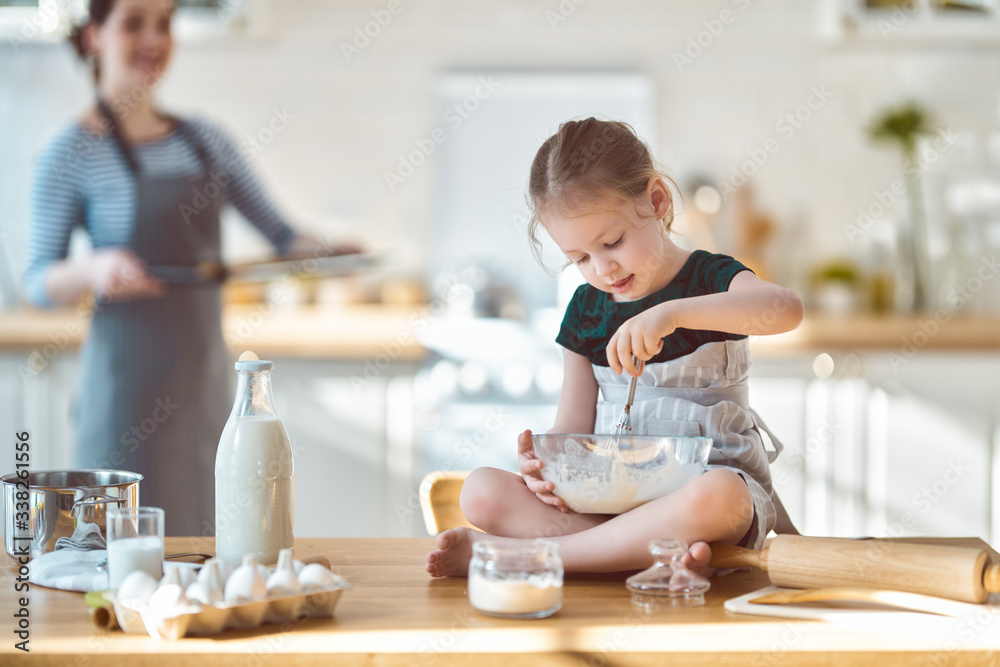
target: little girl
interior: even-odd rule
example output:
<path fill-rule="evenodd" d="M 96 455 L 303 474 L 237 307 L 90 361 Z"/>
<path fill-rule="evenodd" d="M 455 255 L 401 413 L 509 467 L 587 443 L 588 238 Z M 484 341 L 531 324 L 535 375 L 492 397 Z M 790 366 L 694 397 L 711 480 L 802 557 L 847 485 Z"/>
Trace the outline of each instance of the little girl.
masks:
<path fill-rule="evenodd" d="M 618 515 L 581 514 L 571 511 L 539 474 L 543 463 L 534 456 L 530 430 L 518 437 L 520 475 L 492 468 L 477 469 L 468 476 L 459 499 L 467 521 L 494 536 L 523 538 L 550 537 L 557 541 L 566 571 L 636 571 L 652 564 L 648 548 L 651 539 L 680 538 L 692 546 L 686 558 L 688 566 L 707 573 L 711 554 L 707 542 L 717 541 L 757 548 L 784 513 L 771 485 L 769 459 L 759 433 L 766 428 L 748 404 L 749 334 L 776 334 L 796 328 L 802 319 L 802 303 L 791 290 L 763 281 L 731 256 L 680 249 L 668 238 L 675 208 L 668 177 L 655 166 L 649 150 L 627 124 L 591 119 L 567 122 L 541 146 L 532 164 L 529 189 L 534 211 L 529 233 L 538 254 L 537 228 L 540 224 L 586 279 L 570 301 L 556 341 L 565 348 L 564 380 L 553 433 L 611 433 L 625 402 L 631 376 L 639 375 L 631 415 L 635 435 L 710 436 L 714 441 L 707 471 L 675 492 Z M 433 576 L 466 575 L 473 542 L 483 534 L 460 527 L 437 536 L 438 550 L 428 554 L 426 569 Z M 640 376 L 632 356 L 646 363 Z"/>

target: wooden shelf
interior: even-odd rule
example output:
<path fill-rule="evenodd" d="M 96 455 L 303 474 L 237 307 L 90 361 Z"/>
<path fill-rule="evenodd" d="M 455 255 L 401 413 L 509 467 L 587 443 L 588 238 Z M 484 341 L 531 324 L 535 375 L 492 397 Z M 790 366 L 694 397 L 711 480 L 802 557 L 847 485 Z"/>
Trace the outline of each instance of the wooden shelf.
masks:
<path fill-rule="evenodd" d="M 395 359 L 419 360 L 428 352 L 417 342 L 417 333 L 431 316 L 426 307 L 392 307 L 376 305 L 354 305 L 337 308 L 320 308 L 309 306 L 273 308 L 265 304 L 227 306 L 223 315 L 223 332 L 229 346 L 235 353 L 250 348 L 267 355 L 301 358 L 329 358 L 366 359 L 385 353 Z M 901 349 L 908 345 L 918 349 L 977 352 L 1000 352 L 1000 317 L 970 317 L 938 318 L 929 314 L 922 316 L 887 316 L 855 315 L 842 317 L 808 316 L 797 330 L 781 335 L 752 337 L 751 348 L 755 356 L 777 356 L 796 352 Z M 0 321 L 0 350 L 40 350 L 47 344 L 70 349 L 78 347 L 87 332 L 87 316 L 71 310 L 37 311 L 24 310 L 4 313 Z"/>
<path fill-rule="evenodd" d="M 943 351 L 991 352 L 1000 351 L 1000 318 L 963 317 L 937 318 L 932 314 L 907 316 L 895 315 L 882 316 L 858 315 L 842 317 L 820 316 L 808 316 L 799 328 L 791 332 L 774 336 L 752 337 L 751 350 L 755 356 L 774 356 L 796 352 L 835 350 L 840 351 L 859 350 L 903 350 L 910 346 L 916 349 L 927 349 Z"/>

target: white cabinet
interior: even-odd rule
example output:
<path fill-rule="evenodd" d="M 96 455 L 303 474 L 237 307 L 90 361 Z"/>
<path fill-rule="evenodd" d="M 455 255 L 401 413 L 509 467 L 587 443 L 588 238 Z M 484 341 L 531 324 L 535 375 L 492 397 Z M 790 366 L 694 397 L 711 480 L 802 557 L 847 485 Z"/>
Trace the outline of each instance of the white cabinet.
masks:
<path fill-rule="evenodd" d="M 419 483 L 418 454 L 413 443 L 412 386 L 416 365 L 398 359 L 377 374 L 367 372 L 364 362 L 276 358 L 272 380 L 276 408 L 289 434 L 295 461 L 295 520 L 297 537 L 371 537 L 424 535 L 417 494 Z"/>
<path fill-rule="evenodd" d="M 366 374 L 364 362 L 276 358 L 273 379 L 276 407 L 289 433 L 295 458 L 295 496 L 296 536 L 301 537 L 363 537 L 424 535 L 416 493 L 420 478 L 412 438 L 412 381 L 415 365 L 398 359 L 376 375 Z M 14 432 L 30 431 L 32 470 L 73 467 L 74 438 L 72 408 L 77 389 L 77 353 L 65 351 L 53 357 L 39 373 L 22 374 L 29 352 L 10 351 L 0 356 L 0 419 L 5 435 L 0 453 L 0 471 L 4 473 L 14 470 Z"/>
<path fill-rule="evenodd" d="M 751 380 L 751 402 L 787 447 L 772 467 L 777 488 L 797 527 L 805 534 L 847 536 L 977 536 L 989 540 L 1000 536 L 996 465 L 998 441 L 997 419 L 1000 402 L 1000 355 L 947 353 L 924 350 L 902 365 L 887 352 L 833 353 L 834 374 L 821 380 L 813 370 L 814 355 L 790 358 L 755 360 Z"/>
<path fill-rule="evenodd" d="M 834 374 L 821 380 L 812 369 L 816 354 L 758 355 L 750 377 L 751 403 L 786 447 L 773 466 L 775 485 L 798 528 L 806 534 L 845 536 L 978 536 L 988 540 L 1000 539 L 1000 427 L 1000 354 L 963 354 L 923 350 L 902 365 L 886 352 L 832 353 Z M 417 363 L 398 360 L 376 374 L 361 361 L 277 358 L 273 381 L 276 405 L 290 435 L 295 454 L 296 534 L 302 537 L 335 536 L 371 537 L 424 535 L 417 493 L 421 476 L 431 468 L 491 465 L 515 469 L 515 435 L 524 428 L 547 429 L 554 415 L 554 404 L 492 405 L 487 402 L 448 406 L 431 423 L 413 410 L 422 403 L 413 386 Z M 76 390 L 76 353 L 64 352 L 53 357 L 40 373 L 23 376 L 27 352 L 9 351 L 0 356 L 0 421 L 6 432 L 31 431 L 33 469 L 72 467 L 73 432 L 72 406 Z M 0 451 L 0 470 L 13 469 L 13 438 L 6 437 Z"/>
<path fill-rule="evenodd" d="M 74 434 L 72 413 L 77 389 L 76 379 L 77 359 L 75 353 L 66 351 L 54 352 L 45 363 L 29 363 L 31 351 L 10 351 L 0 355 L 0 423 L 3 427 L 5 436 L 0 451 L 0 470 L 5 474 L 14 469 L 14 441 L 10 433 L 28 431 L 31 437 L 31 469 L 37 470 L 72 467 Z"/>

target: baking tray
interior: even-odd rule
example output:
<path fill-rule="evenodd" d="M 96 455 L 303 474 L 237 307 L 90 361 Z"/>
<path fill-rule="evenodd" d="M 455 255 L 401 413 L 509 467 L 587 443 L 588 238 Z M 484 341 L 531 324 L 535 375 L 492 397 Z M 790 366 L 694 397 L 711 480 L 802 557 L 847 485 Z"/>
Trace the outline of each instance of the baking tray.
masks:
<path fill-rule="evenodd" d="M 146 270 L 152 276 L 171 284 L 198 284 L 227 282 L 266 283 L 291 274 L 301 278 L 326 278 L 353 275 L 372 268 L 379 262 L 377 256 L 370 253 L 353 253 L 338 255 L 297 258 L 293 257 L 228 265 L 215 261 L 205 261 L 189 265 L 147 265 Z"/>
<path fill-rule="evenodd" d="M 795 621 L 821 621 L 847 627 L 860 632 L 880 634 L 894 634 L 926 639 L 935 638 L 943 642 L 955 639 L 969 633 L 969 627 L 981 628 L 976 634 L 976 641 L 969 644 L 989 646 L 990 640 L 1000 632 L 1000 608 L 995 605 L 953 602 L 956 608 L 964 606 L 968 612 L 964 619 L 901 609 L 867 602 L 836 601 L 823 603 L 773 604 L 754 604 L 750 601 L 764 595 L 792 590 L 773 586 L 769 586 L 725 601 L 723 606 L 725 610 L 732 613 L 788 619 Z"/>

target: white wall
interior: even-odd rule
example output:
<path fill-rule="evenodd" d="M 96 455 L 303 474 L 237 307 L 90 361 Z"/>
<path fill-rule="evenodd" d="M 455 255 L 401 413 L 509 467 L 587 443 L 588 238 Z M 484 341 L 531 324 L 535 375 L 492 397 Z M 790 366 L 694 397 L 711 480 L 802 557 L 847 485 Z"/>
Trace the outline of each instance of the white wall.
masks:
<path fill-rule="evenodd" d="M 682 179 L 699 172 L 722 180 L 768 137 L 778 138 L 780 149 L 757 171 L 758 201 L 786 227 L 800 221 L 809 227 L 796 250 L 810 257 L 841 253 L 860 255 L 860 246 L 848 243 L 843 227 L 899 174 L 896 152 L 868 144 L 863 128 L 878 109 L 911 96 L 926 103 L 942 123 L 976 133 L 972 146 L 981 153 L 989 132 L 999 132 L 1000 42 L 980 44 L 956 40 L 911 40 L 903 32 L 857 45 L 823 39 L 832 0 L 778 0 L 750 3 L 641 0 L 570 2 L 527 0 L 472 2 L 453 0 L 402 1 L 402 11 L 349 63 L 339 47 L 386 2 L 255 1 L 249 13 L 258 36 L 181 43 L 160 95 L 164 108 L 202 113 L 222 123 L 237 139 L 263 129 L 275 108 L 291 111 L 296 120 L 260 153 L 254 164 L 289 217 L 306 225 L 354 228 L 373 244 L 392 250 L 396 270 L 423 272 L 433 242 L 435 173 L 433 158 L 391 193 L 383 175 L 439 122 L 433 91 L 443 71 L 580 70 L 626 70 L 649 75 L 656 87 L 656 148 L 664 162 Z M 28 173 L 33 156 L 51 132 L 90 101 L 88 77 L 64 45 L 13 45 L 0 43 L 0 215 L 7 255 L 20 276 L 28 217 Z M 695 62 L 679 71 L 672 58 L 727 8 L 735 18 Z M 774 124 L 805 101 L 813 85 L 833 93 L 806 124 L 785 140 Z M 549 20 L 560 7 L 576 9 L 553 27 Z"/>

